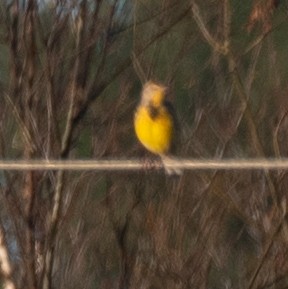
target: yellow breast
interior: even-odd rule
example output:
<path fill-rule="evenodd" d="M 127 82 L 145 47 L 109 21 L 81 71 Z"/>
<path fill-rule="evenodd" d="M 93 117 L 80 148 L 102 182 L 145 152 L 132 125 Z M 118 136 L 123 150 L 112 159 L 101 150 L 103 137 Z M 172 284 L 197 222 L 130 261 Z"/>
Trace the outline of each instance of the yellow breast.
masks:
<path fill-rule="evenodd" d="M 172 117 L 168 111 L 165 106 L 160 107 L 157 115 L 153 119 L 150 114 L 148 107 L 144 106 L 139 106 L 136 112 L 134 122 L 134 126 L 136 134 L 139 140 L 143 145 L 147 149 L 153 153 L 162 155 L 167 154 L 170 148 L 173 134 L 173 121 Z"/>

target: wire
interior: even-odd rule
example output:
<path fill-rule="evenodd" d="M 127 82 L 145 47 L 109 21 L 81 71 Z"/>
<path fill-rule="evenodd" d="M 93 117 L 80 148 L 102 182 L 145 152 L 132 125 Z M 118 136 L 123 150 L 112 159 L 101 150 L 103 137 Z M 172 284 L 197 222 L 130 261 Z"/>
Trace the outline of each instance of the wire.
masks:
<path fill-rule="evenodd" d="M 0 160 L 0 170 L 13 171 L 44 170 L 49 170 L 84 171 L 88 170 L 99 171 L 134 171 L 146 169 L 162 169 L 164 164 L 159 160 L 149 160 L 149 162 L 137 159 L 131 160 L 123 160 L 108 159 L 104 160 L 26 160 Z M 288 169 L 288 159 L 285 158 L 281 159 L 208 159 L 204 160 L 194 159 L 178 159 L 169 159 L 169 162 L 165 163 L 165 167 L 181 170 L 284 170 Z"/>

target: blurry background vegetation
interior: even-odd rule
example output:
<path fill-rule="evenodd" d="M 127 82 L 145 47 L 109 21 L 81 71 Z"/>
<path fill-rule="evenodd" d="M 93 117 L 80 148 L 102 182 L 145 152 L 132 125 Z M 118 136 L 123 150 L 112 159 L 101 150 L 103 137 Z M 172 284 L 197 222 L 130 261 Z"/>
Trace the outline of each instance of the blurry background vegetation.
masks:
<path fill-rule="evenodd" d="M 136 140 L 132 126 L 133 112 L 137 103 L 143 81 L 150 79 L 162 82 L 171 88 L 171 97 L 175 105 L 181 126 L 181 138 L 178 142 L 179 156 L 193 158 L 226 158 L 287 157 L 288 57 L 288 2 L 284 0 L 78 0 L 2 0 L 0 6 L 0 153 L 2 159 L 87 159 L 144 157 L 148 155 Z M 54 172 L 1 172 L 0 219 L 0 289 L 101 288 L 139 288 L 143 289 L 174 288 L 288 288 L 288 257 L 287 196 L 288 177 L 286 171 L 190 171 L 177 178 L 167 176 L 162 172 L 152 170 L 134 173 Z"/>

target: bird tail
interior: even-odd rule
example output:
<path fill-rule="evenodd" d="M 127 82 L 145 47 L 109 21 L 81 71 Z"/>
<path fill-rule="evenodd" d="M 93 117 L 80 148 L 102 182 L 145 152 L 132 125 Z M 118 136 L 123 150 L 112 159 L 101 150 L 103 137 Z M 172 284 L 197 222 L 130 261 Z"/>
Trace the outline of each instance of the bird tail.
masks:
<path fill-rule="evenodd" d="M 168 175 L 181 175 L 183 174 L 183 170 L 181 168 L 181 162 L 177 159 L 173 157 L 166 155 L 161 155 L 161 159 L 165 170 Z"/>

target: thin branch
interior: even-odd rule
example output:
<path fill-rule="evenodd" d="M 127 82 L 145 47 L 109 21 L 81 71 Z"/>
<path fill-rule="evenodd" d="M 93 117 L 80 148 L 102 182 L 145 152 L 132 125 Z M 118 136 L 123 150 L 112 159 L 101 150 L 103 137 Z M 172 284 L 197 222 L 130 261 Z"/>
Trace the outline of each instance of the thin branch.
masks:
<path fill-rule="evenodd" d="M 43 289 L 51 289 L 52 271 L 54 259 L 55 246 L 54 243 L 56 238 L 59 221 L 60 218 L 63 188 L 64 178 L 64 170 L 57 171 L 56 182 L 51 219 L 49 221 L 49 228 L 46 246 L 45 262 L 43 272 L 43 280 L 40 281 L 43 282 Z M 75 113 L 77 98 L 82 97 L 78 94 L 82 92 L 80 88 L 79 90 L 78 77 L 81 62 L 81 58 L 78 53 L 76 60 L 73 73 L 72 86 L 71 96 L 69 106 L 66 122 L 65 128 L 62 139 L 61 146 L 61 157 L 64 158 L 68 156 L 70 145 L 70 141 L 72 136 L 73 130 L 73 118 Z M 84 31 L 86 27 L 86 14 L 87 12 L 86 1 L 82 1 L 81 8 L 77 24 L 76 47 L 77 51 L 81 44 L 82 40 L 84 36 Z"/>
<path fill-rule="evenodd" d="M 4 92 L 4 96 L 7 103 L 10 107 L 13 115 L 19 127 L 19 131 L 21 132 L 25 145 L 28 145 L 32 147 L 32 149 L 36 149 L 36 148 L 33 141 L 32 142 L 32 137 L 27 127 L 23 121 L 20 115 L 19 111 L 16 106 L 13 102 L 11 98 L 8 94 Z"/>
<path fill-rule="evenodd" d="M 228 51 L 228 47 L 226 47 L 227 42 L 223 44 L 216 40 L 215 40 L 206 27 L 200 14 L 199 8 L 197 4 L 196 4 L 194 0 L 192 3 L 192 12 L 195 20 L 201 32 L 208 43 L 213 48 L 220 53 L 226 55 Z"/>
<path fill-rule="evenodd" d="M 287 116 L 288 115 L 288 111 L 285 111 L 285 112 L 280 118 L 273 133 L 273 146 L 274 152 L 276 156 L 277 157 L 281 157 L 281 153 L 280 151 L 279 144 L 278 140 L 280 127 L 283 121 Z"/>
<path fill-rule="evenodd" d="M 247 54 L 263 41 L 263 40 L 273 32 L 279 29 L 280 26 L 287 23 L 287 19 L 285 19 L 279 23 L 272 28 L 267 31 L 264 32 L 255 39 L 251 41 L 251 42 L 244 51 L 241 55 L 245 55 Z"/>
<path fill-rule="evenodd" d="M 231 13 L 230 0 L 224 0 L 224 18 L 223 22 L 224 28 L 224 46 L 225 50 L 229 50 L 230 46 L 230 39 L 231 21 Z"/>
<path fill-rule="evenodd" d="M 273 243 L 277 236 L 281 231 L 283 223 L 285 220 L 285 215 L 286 217 L 285 213 L 278 223 L 273 233 L 270 237 L 269 240 L 265 246 L 262 254 L 261 258 L 258 258 L 259 261 L 253 273 L 248 286 L 247 287 L 248 289 L 252 289 L 255 288 L 255 284 L 260 272 L 264 265 L 271 248 L 272 248 Z"/>

